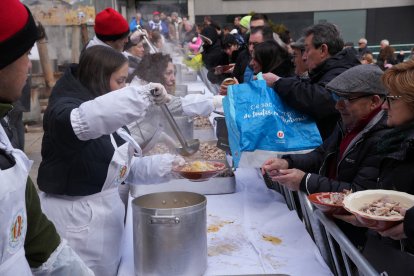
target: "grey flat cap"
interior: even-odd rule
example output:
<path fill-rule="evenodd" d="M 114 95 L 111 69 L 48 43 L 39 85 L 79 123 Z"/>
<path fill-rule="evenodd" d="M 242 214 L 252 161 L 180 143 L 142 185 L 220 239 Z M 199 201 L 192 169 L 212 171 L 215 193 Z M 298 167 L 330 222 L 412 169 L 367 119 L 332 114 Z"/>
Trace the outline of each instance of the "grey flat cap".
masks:
<path fill-rule="evenodd" d="M 347 70 L 329 82 L 326 86 L 327 89 L 337 94 L 349 94 L 357 92 L 359 93 L 384 95 L 389 94 L 382 84 L 381 79 L 383 72 L 377 65 L 373 64 L 365 64 L 353 67 Z"/>

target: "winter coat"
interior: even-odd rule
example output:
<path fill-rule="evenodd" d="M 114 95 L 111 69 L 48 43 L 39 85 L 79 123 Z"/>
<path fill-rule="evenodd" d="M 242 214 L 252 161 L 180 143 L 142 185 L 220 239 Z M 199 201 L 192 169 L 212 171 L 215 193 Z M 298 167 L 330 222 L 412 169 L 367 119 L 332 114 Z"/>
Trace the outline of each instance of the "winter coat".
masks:
<path fill-rule="evenodd" d="M 282 78 L 275 82 L 274 87 L 281 98 L 291 107 L 310 116 L 315 120 L 323 140 L 327 139 L 334 129 L 339 118 L 339 114 L 335 108 L 335 102 L 332 97 L 330 92 L 324 86 L 341 73 L 352 67 L 361 64 L 356 56 L 348 49 L 344 50 L 329 58 L 319 65 L 309 73 L 310 80 L 299 79 L 295 77 L 291 78 Z"/>
<path fill-rule="evenodd" d="M 375 269 L 380 272 L 386 271 L 388 275 L 413 275 L 414 271 L 414 206 L 406 212 L 404 219 L 404 232 L 407 237 L 406 239 L 398 240 L 380 236 L 376 231 L 370 230 L 368 233 L 368 240 L 365 248 L 363 254 Z M 414 173 L 413 169 L 414 165 L 414 129 L 410 129 L 408 133 L 403 133 L 402 141 L 392 141 L 393 145 L 400 145 L 398 150 L 391 150 L 390 146 L 384 147 L 393 153 L 384 154 L 380 167 L 380 175 L 378 181 L 378 188 L 394 190 L 405 192 L 410 194 L 414 194 Z M 392 136 L 396 137 L 398 133 L 391 132 Z M 388 138 L 383 137 L 384 141 Z"/>
<path fill-rule="evenodd" d="M 70 117 L 72 110 L 78 107 L 84 102 L 94 99 L 96 97 L 92 93 L 79 82 L 75 76 L 77 65 L 72 65 L 65 72 L 55 85 L 50 96 L 48 106 L 45 112 L 43 122 L 44 134 L 41 151 L 42 157 L 37 180 L 39 189 L 47 193 L 62 195 L 77 196 L 89 195 L 100 192 L 105 181 L 108 167 L 114 152 L 114 148 L 111 142 L 110 135 L 104 135 L 98 138 L 86 141 L 82 141 L 78 139 L 73 130 Z M 113 136 L 118 146 L 126 142 L 114 132 Z"/>
<path fill-rule="evenodd" d="M 305 176 L 300 185 L 301 190 L 309 193 L 324 192 L 341 192 L 345 189 L 355 191 L 370 189 L 375 189 L 377 185 L 377 179 L 379 175 L 379 171 L 380 157 L 377 153 L 377 142 L 383 134 L 389 131 L 386 125 L 386 116 L 384 111 L 380 111 L 351 142 L 343 154 L 342 158 L 339 157 L 339 146 L 344 136 L 344 131 L 339 123 L 331 136 L 323 142 L 323 144 L 313 151 L 306 154 L 290 155 L 283 157 L 289 162 L 289 168 L 296 168 L 311 174 L 308 178 Z M 333 161 L 337 164 L 336 179 L 330 179 L 327 177 L 328 169 L 327 165 Z"/>
<path fill-rule="evenodd" d="M 405 192 L 414 195 L 414 128 L 401 144 L 401 146 L 399 150 L 393 153 L 386 155 L 381 164 L 380 168 L 381 172 L 378 181 L 378 188 L 394 190 Z M 408 238 L 410 248 L 414 250 L 414 207 L 407 211 L 404 221 L 404 230 Z"/>
<path fill-rule="evenodd" d="M 244 73 L 250 61 L 250 57 L 248 49 L 244 49 L 244 50 L 240 52 L 236 60 L 236 63 L 233 72 L 234 77 L 240 82 L 238 83 L 243 83 L 244 81 Z"/>
<path fill-rule="evenodd" d="M 355 191 L 376 188 L 381 158 L 377 153 L 377 143 L 383 134 L 389 131 L 386 126 L 386 116 L 384 111 L 380 111 L 350 143 L 343 154 L 342 158 L 339 157 L 339 146 L 344 135 L 341 125 L 339 124 L 331 136 L 319 147 L 310 153 L 297 155 L 291 155 L 284 157 L 289 162 L 289 168 L 296 168 L 308 173 L 302 180 L 300 184 L 300 189 L 308 193 L 325 192 L 341 192 L 345 189 Z M 366 239 L 365 233 L 366 229 L 353 226 L 340 220 L 336 220 L 337 224 L 354 245 L 360 247 L 364 246 Z M 336 168 L 336 179 L 331 179 L 327 177 L 328 171 L 328 165 L 335 160 Z"/>

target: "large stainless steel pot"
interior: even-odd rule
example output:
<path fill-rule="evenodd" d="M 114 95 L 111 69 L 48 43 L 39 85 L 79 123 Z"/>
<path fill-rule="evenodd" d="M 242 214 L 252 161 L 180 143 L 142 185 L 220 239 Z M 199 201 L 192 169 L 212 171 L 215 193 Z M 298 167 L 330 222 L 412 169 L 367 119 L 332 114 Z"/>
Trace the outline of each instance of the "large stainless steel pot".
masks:
<path fill-rule="evenodd" d="M 135 270 L 135 275 L 202 275 L 205 271 L 207 267 L 207 243 L 206 210 L 206 197 L 197 193 L 185 192 L 164 192 L 144 195 L 137 198 L 132 201 L 133 216 L 134 258 Z"/>

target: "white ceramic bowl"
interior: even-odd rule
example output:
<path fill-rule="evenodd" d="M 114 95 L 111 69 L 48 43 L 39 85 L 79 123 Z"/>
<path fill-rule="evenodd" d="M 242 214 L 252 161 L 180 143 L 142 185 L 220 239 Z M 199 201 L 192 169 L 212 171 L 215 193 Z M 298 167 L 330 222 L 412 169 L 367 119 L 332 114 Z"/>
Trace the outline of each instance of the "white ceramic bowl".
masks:
<path fill-rule="evenodd" d="M 353 193 L 345 197 L 343 203 L 345 209 L 355 215 L 360 222 L 365 226 L 372 229 L 379 231 L 383 231 L 397 224 L 403 220 L 403 218 L 399 216 L 388 216 L 390 217 L 383 216 L 371 215 L 360 210 L 360 209 L 373 202 L 382 198 L 387 197 L 396 202 L 400 202 L 401 207 L 409 209 L 414 205 L 414 195 L 409 194 L 404 192 L 400 192 L 391 190 L 366 190 Z"/>

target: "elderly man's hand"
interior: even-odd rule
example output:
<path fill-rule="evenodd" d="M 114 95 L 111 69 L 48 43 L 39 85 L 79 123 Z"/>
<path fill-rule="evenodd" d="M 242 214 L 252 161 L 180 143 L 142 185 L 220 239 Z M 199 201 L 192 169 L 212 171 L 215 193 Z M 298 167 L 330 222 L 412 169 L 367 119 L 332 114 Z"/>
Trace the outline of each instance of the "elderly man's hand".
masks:
<path fill-rule="evenodd" d="M 279 158 L 270 158 L 264 162 L 261 168 L 262 173 L 263 175 L 266 173 L 271 177 L 278 175 L 280 169 L 288 169 L 288 163 L 286 160 Z"/>
<path fill-rule="evenodd" d="M 384 231 L 378 233 L 380 234 L 380 235 L 385 237 L 389 237 L 395 240 L 400 240 L 406 238 L 408 238 L 407 237 L 404 231 L 404 223 L 399 223 L 399 224 Z M 398 211 L 400 212 L 402 216 L 405 216 L 406 211 L 407 210 L 402 208 Z"/>
<path fill-rule="evenodd" d="M 404 223 L 399 223 L 399 224 L 384 231 L 378 233 L 382 236 L 385 237 L 389 237 L 395 240 L 400 240 L 406 238 L 408 238 L 407 237 L 404 231 Z"/>
<path fill-rule="evenodd" d="M 306 173 L 298 169 L 280 169 L 279 172 L 277 176 L 272 177 L 272 181 L 276 181 L 280 184 L 285 186 L 290 190 L 294 191 L 298 191 L 302 180 Z"/>
<path fill-rule="evenodd" d="M 266 73 L 262 74 L 263 79 L 267 82 L 266 83 L 269 87 L 273 87 L 274 83 L 278 80 L 280 79 L 280 77 L 272 73 Z"/>

